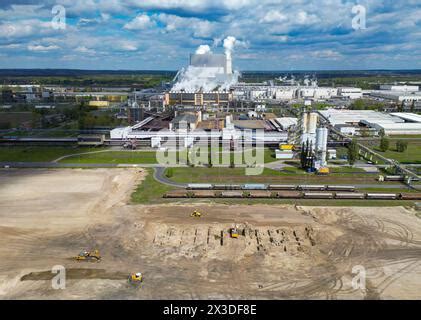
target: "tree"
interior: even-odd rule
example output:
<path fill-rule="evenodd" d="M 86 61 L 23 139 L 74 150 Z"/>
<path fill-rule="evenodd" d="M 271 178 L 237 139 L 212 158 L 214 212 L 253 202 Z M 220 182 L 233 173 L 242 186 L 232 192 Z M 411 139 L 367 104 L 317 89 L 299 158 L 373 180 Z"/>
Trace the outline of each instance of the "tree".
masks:
<path fill-rule="evenodd" d="M 379 135 L 382 139 L 385 135 L 385 130 L 382 128 L 379 132 Z"/>
<path fill-rule="evenodd" d="M 380 142 L 380 146 L 379 146 L 381 151 L 384 152 L 386 152 L 389 148 L 389 139 L 385 137 L 382 137 Z"/>
<path fill-rule="evenodd" d="M 396 143 L 396 150 L 399 152 L 404 152 L 406 151 L 408 146 L 408 142 L 400 140 L 399 139 Z"/>
<path fill-rule="evenodd" d="M 355 163 L 358 158 L 358 145 L 356 140 L 355 138 L 349 143 L 348 148 L 348 161 L 350 165 L 356 164 Z"/>

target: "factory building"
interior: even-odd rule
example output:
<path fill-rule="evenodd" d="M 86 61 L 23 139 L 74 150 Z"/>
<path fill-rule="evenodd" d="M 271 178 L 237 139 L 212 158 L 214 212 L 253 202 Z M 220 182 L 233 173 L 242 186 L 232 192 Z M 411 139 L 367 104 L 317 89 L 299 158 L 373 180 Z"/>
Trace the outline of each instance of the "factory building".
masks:
<path fill-rule="evenodd" d="M 396 91 L 401 92 L 414 92 L 419 91 L 419 86 L 413 85 L 380 85 L 380 90 Z"/>
<path fill-rule="evenodd" d="M 361 88 L 347 87 L 342 87 L 338 88 L 338 96 L 343 97 L 341 98 L 356 99 L 362 98 L 363 94 L 363 92 Z"/>
<path fill-rule="evenodd" d="M 371 110 L 343 110 L 329 109 L 320 111 L 318 112 L 332 124 L 332 125 L 342 133 L 350 135 L 357 135 L 361 134 L 361 129 L 367 130 L 373 134 L 377 134 L 381 129 L 388 135 L 406 135 L 421 134 L 421 116 L 413 113 L 394 113 L 388 114 Z"/>
<path fill-rule="evenodd" d="M 220 92 L 216 91 L 212 92 L 176 92 L 172 91 L 165 94 L 164 103 L 167 105 L 175 105 L 198 106 L 225 106 L 229 104 L 233 99 L 232 93 L 228 92 Z"/>
<path fill-rule="evenodd" d="M 412 92 L 410 91 L 396 91 L 388 90 L 390 91 L 382 90 L 377 90 L 370 92 L 370 96 L 399 103 L 406 102 L 408 102 L 421 101 L 421 92 L 419 91 Z"/>

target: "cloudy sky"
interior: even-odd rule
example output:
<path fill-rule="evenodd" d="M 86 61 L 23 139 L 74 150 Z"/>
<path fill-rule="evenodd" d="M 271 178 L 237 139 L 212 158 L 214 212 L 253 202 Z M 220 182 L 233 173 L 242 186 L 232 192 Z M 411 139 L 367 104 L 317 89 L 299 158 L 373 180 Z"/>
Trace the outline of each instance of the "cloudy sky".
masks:
<path fill-rule="evenodd" d="M 352 1 L 342 0 L 185 0 L 25 0 L 0 0 L 0 68 L 69 68 L 92 69 L 144 69 L 175 70 L 188 63 L 188 56 L 200 45 L 209 45 L 214 52 L 223 52 L 222 40 L 229 35 L 237 39 L 233 58 L 236 70 L 301 70 L 344 69 L 421 69 L 421 8 L 419 0 L 387 0 L 383 1 L 373 0 Z M 65 9 L 66 29 L 61 28 L 63 20 L 56 19 L 61 15 L 51 13 L 55 5 L 60 5 Z M 363 11 L 352 11 L 357 4 L 364 6 L 366 11 L 365 28 L 362 20 L 355 16 Z"/>

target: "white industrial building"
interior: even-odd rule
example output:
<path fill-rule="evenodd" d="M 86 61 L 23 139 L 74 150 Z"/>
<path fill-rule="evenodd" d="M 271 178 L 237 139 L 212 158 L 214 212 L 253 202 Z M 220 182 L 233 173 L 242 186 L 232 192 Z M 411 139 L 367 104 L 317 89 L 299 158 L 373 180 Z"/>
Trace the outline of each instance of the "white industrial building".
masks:
<path fill-rule="evenodd" d="M 387 135 L 406 135 L 421 134 L 421 116 L 413 113 L 393 113 L 389 114 L 370 110 L 343 110 L 329 109 L 327 110 L 318 111 L 337 129 L 344 134 L 353 135 L 358 134 L 362 126 L 369 129 L 377 132 L 383 129 Z"/>
<path fill-rule="evenodd" d="M 370 126 L 380 131 L 380 130 L 384 130 L 385 134 L 388 135 L 417 135 L 421 134 L 421 123 L 371 123 Z"/>
<path fill-rule="evenodd" d="M 338 96 L 343 97 L 341 98 L 356 99 L 362 98 L 363 94 L 363 92 L 361 88 L 349 87 L 342 87 L 338 88 Z"/>
<path fill-rule="evenodd" d="M 357 125 L 363 120 L 369 123 L 387 122 L 394 123 L 403 123 L 404 120 L 393 116 L 389 114 L 379 112 L 372 110 L 348 110 L 328 109 L 319 111 L 332 125 L 347 124 Z"/>
<path fill-rule="evenodd" d="M 375 90 L 370 93 L 371 94 L 369 95 L 373 97 L 396 102 L 406 102 L 421 101 L 421 92 L 419 91 L 411 92 L 407 91 L 403 91 L 381 90 Z"/>
<path fill-rule="evenodd" d="M 414 92 L 419 91 L 419 86 L 413 85 L 381 85 L 380 88 L 380 90 L 385 90 L 403 92 Z"/>
<path fill-rule="evenodd" d="M 396 112 L 398 113 L 391 113 L 392 116 L 397 117 L 402 119 L 406 122 L 421 123 L 421 115 L 416 114 L 412 113 L 400 112 Z"/>

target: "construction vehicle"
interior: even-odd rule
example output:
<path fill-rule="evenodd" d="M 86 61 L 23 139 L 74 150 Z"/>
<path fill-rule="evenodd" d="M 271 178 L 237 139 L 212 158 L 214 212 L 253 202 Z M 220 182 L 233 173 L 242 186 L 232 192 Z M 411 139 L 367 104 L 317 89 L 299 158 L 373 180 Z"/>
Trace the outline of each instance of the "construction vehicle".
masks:
<path fill-rule="evenodd" d="M 285 151 L 294 151 L 294 145 L 292 144 L 280 144 L 279 147 L 280 150 Z"/>
<path fill-rule="evenodd" d="M 195 210 L 191 215 L 191 217 L 201 217 L 201 213 L 199 211 Z"/>
<path fill-rule="evenodd" d="M 99 251 L 96 249 L 92 251 L 90 251 L 84 250 L 80 252 L 78 256 L 75 257 L 75 260 L 78 261 L 83 261 L 98 262 L 102 259 L 101 258 Z"/>
<path fill-rule="evenodd" d="M 328 167 L 322 167 L 318 169 L 317 174 L 320 175 L 327 175 L 331 172 L 330 171 Z"/>
<path fill-rule="evenodd" d="M 230 229 L 230 234 L 231 238 L 238 238 L 239 236 L 238 228 L 236 226 Z"/>
<path fill-rule="evenodd" d="M 143 281 L 143 274 L 140 272 L 136 272 L 138 273 L 133 273 L 129 275 L 128 280 L 129 283 L 135 286 L 140 286 Z"/>

